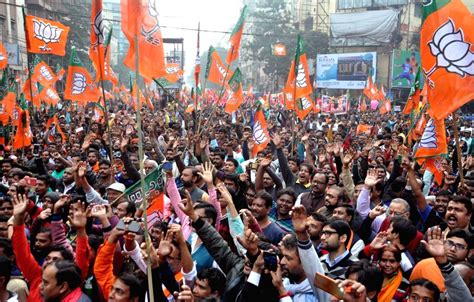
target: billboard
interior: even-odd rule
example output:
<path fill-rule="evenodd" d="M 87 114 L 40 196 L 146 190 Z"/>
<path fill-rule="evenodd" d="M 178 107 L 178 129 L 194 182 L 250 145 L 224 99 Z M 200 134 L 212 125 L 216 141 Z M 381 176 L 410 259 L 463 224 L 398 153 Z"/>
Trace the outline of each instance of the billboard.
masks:
<path fill-rule="evenodd" d="M 415 78 L 418 66 L 421 62 L 420 57 L 420 53 L 417 51 L 397 50 L 393 50 L 392 61 L 392 65 L 391 82 L 393 88 L 411 88 L 412 82 Z"/>
<path fill-rule="evenodd" d="M 362 53 L 352 53 L 330 54 L 325 54 L 317 55 L 316 74 L 317 72 L 317 87 L 320 88 L 347 89 L 363 89 L 365 85 L 369 72 L 372 72 L 374 82 L 375 82 L 376 66 L 376 52 L 366 52 Z"/>

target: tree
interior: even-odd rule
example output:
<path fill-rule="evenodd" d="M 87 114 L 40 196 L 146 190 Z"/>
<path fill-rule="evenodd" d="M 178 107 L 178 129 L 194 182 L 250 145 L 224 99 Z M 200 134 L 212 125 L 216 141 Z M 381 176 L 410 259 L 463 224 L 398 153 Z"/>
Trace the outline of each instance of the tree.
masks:
<path fill-rule="evenodd" d="M 284 0 L 261 0 L 256 4 L 256 8 L 249 11 L 246 28 L 250 35 L 244 36 L 243 51 L 242 59 L 263 63 L 263 72 L 270 78 L 277 80 L 281 89 L 286 81 L 291 62 L 294 57 L 298 32 L 302 34 L 308 59 L 315 59 L 317 53 L 326 53 L 328 49 L 328 38 L 327 34 L 316 31 L 297 31 L 294 26 L 291 14 L 286 10 L 287 5 Z M 278 43 L 285 44 L 287 51 L 287 55 L 283 57 L 274 56 L 272 50 L 272 45 Z"/>

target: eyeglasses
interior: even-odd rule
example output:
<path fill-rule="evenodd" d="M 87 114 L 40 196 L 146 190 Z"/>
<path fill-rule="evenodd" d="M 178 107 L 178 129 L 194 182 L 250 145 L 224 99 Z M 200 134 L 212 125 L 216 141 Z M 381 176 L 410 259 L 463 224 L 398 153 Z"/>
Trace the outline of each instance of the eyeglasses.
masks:
<path fill-rule="evenodd" d="M 426 297 L 421 297 L 416 294 L 411 294 L 409 297 L 409 301 L 412 302 L 432 302 L 433 300 L 432 298 Z"/>
<path fill-rule="evenodd" d="M 392 215 L 396 217 L 400 217 L 407 213 L 407 211 L 403 212 L 399 212 L 399 213 L 391 211 L 389 208 L 386 213 L 387 213 L 388 216 L 391 216 Z"/>
<path fill-rule="evenodd" d="M 453 247 L 458 251 L 463 251 L 467 249 L 467 247 L 462 244 L 458 243 L 456 243 L 450 240 L 446 240 L 445 243 L 448 248 L 452 248 Z"/>
<path fill-rule="evenodd" d="M 321 231 L 320 234 L 320 236 L 324 236 L 328 237 L 334 234 L 338 234 L 338 232 L 334 231 Z"/>

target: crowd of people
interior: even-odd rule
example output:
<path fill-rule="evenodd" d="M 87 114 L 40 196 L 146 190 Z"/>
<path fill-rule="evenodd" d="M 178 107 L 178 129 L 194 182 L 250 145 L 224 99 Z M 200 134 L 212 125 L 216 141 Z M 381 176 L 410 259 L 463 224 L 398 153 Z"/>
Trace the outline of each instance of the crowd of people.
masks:
<path fill-rule="evenodd" d="M 179 104 L 153 111 L 141 110 L 143 129 L 137 129 L 135 113 L 118 101 L 109 104 L 109 121 L 95 122 L 92 108 L 83 109 L 66 106 L 58 112 L 58 124 L 46 129 L 46 114 L 40 110 L 32 115 L 33 145 L 29 148 L 11 150 L 6 144 L 1 152 L 0 219 L 0 301 L 238 301 L 327 302 L 335 300 L 353 301 L 472 302 L 474 291 L 474 238 L 473 234 L 474 148 L 471 125 L 466 120 L 454 125 L 447 122 L 449 154 L 442 162 L 443 182 L 436 183 L 432 174 L 412 158 L 417 144 L 408 141 L 409 121 L 399 113 L 357 112 L 335 116 L 312 114 L 298 124 L 284 108 L 265 109 L 271 142 L 255 156 L 252 151 L 256 143 L 252 137 L 253 107 L 245 105 L 231 116 L 209 107 L 189 115 Z M 155 219 L 144 219 L 145 203 L 136 203 L 127 198 L 126 190 L 159 167 L 163 178 L 163 212 Z M 356 133 L 357 124 L 374 125 L 370 133 Z M 139 159 L 138 134 L 143 134 L 143 163 Z M 453 138 L 453 126 L 460 129 L 459 147 Z M 461 148 L 461 161 L 457 155 L 456 147 Z"/>

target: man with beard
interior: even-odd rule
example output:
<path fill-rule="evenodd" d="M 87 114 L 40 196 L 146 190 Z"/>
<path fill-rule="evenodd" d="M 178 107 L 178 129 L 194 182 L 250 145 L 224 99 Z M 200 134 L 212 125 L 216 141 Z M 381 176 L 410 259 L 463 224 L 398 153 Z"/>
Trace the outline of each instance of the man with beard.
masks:
<path fill-rule="evenodd" d="M 451 193 L 446 190 L 440 190 L 436 195 L 436 200 L 435 198 L 434 206 L 426 205 L 426 210 L 427 216 L 421 218 L 426 218 L 424 224 L 425 229 L 438 225 L 446 225 L 446 222 L 444 221 L 447 207 L 449 202 Z"/>
<path fill-rule="evenodd" d="M 311 191 L 301 194 L 298 198 L 296 203 L 297 205 L 301 204 L 305 207 L 308 214 L 309 215 L 318 210 L 324 206 L 325 196 L 326 187 L 329 180 L 326 174 L 320 173 L 315 173 L 312 178 L 311 185 Z"/>
<path fill-rule="evenodd" d="M 273 205 L 271 210 L 269 214 L 270 219 L 276 223 L 280 228 L 289 233 L 293 231 L 293 228 L 290 213 L 291 210 L 295 204 L 296 198 L 296 193 L 290 187 L 285 189 L 281 190 L 277 193 L 277 198 L 276 205 Z"/>
<path fill-rule="evenodd" d="M 192 199 L 193 203 L 194 203 L 200 200 L 202 201 L 206 201 L 210 198 L 209 197 L 207 193 L 196 186 L 196 182 L 199 176 L 198 173 L 197 169 L 193 167 L 187 167 L 182 171 L 181 176 L 181 180 L 183 184 L 185 190 L 188 191 Z"/>
<path fill-rule="evenodd" d="M 345 273 L 349 266 L 359 259 L 349 252 L 346 247 L 351 235 L 351 230 L 349 225 L 347 222 L 340 220 L 333 220 L 323 227 L 321 234 L 321 248 L 327 251 L 329 253 L 321 257 L 321 262 L 325 271 L 326 275 L 334 279 L 345 279 Z"/>
<path fill-rule="evenodd" d="M 311 242 L 318 253 L 320 257 L 321 255 L 322 257 L 320 245 L 321 239 L 321 232 L 324 226 L 327 222 L 327 218 L 324 216 L 318 213 L 315 212 L 306 218 L 306 224 L 307 232 L 311 241 Z"/>
<path fill-rule="evenodd" d="M 280 263 L 284 279 L 283 280 L 283 286 L 288 293 L 291 293 L 291 297 L 293 301 L 304 301 L 309 302 L 316 301 L 316 298 L 314 294 L 310 283 L 306 276 L 305 272 L 301 263 L 298 251 L 298 241 L 295 234 L 287 234 L 282 240 L 280 244 L 280 249 L 282 256 Z"/>
<path fill-rule="evenodd" d="M 98 178 L 96 182 L 94 184 L 94 189 L 98 190 L 101 188 L 105 188 L 111 185 L 111 184 L 115 182 L 114 174 L 112 172 L 112 166 L 109 160 L 101 159 L 99 162 L 99 167 Z"/>
<path fill-rule="evenodd" d="M 226 155 L 224 151 L 219 148 L 215 148 L 211 150 L 210 157 L 211 162 L 215 167 L 218 171 L 224 170 L 225 161 L 225 157 Z"/>
<path fill-rule="evenodd" d="M 324 205 L 323 207 L 318 210 L 318 213 L 322 214 L 324 216 L 329 219 L 332 217 L 334 209 L 336 208 L 337 204 L 343 204 L 344 202 L 344 189 L 341 188 L 335 185 L 333 185 L 326 190 Z"/>
<path fill-rule="evenodd" d="M 466 197 L 462 196 L 455 196 L 450 199 L 447 207 L 446 212 L 445 220 L 447 224 L 447 227 L 442 234 L 446 235 L 450 231 L 458 228 L 467 230 L 472 233 L 472 228 L 470 224 L 470 221 L 472 213 L 472 203 L 470 199 Z"/>
<path fill-rule="evenodd" d="M 250 209 L 253 216 L 254 216 L 263 232 L 264 235 L 272 244 L 277 245 L 281 240 L 285 234 L 285 233 L 276 223 L 271 221 L 269 217 L 269 213 L 271 209 L 273 201 L 271 196 L 265 191 L 262 191 L 257 194 L 255 198 L 250 205 Z"/>

